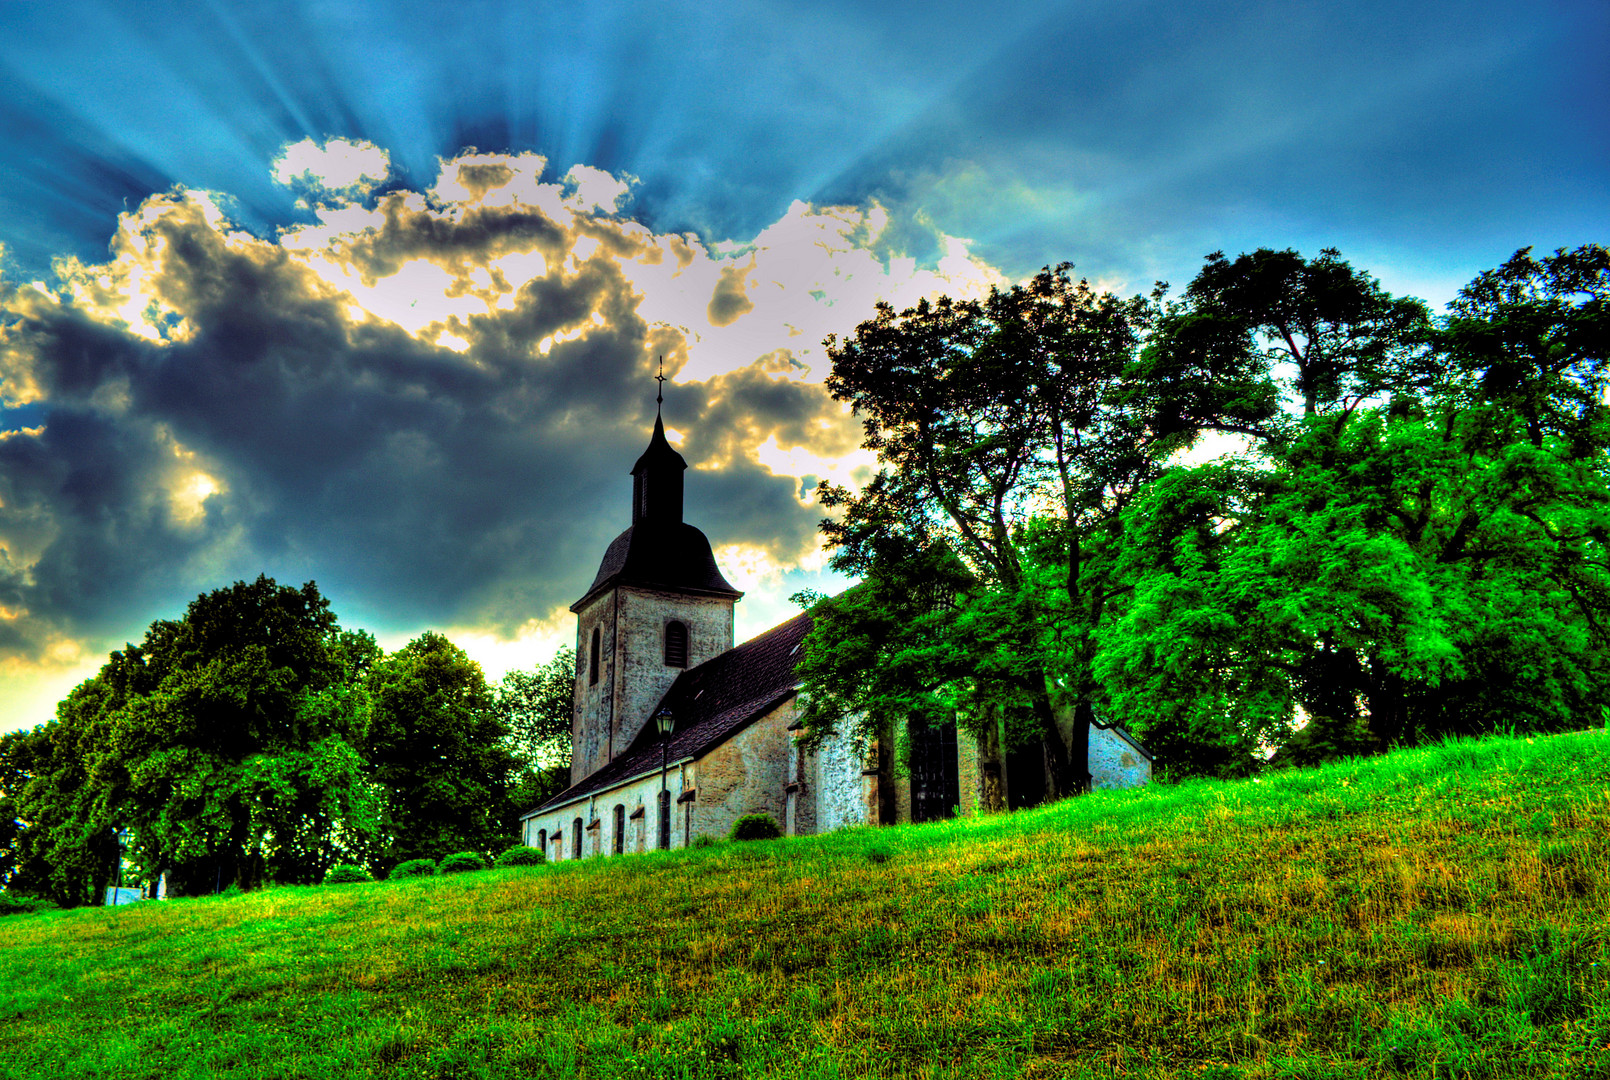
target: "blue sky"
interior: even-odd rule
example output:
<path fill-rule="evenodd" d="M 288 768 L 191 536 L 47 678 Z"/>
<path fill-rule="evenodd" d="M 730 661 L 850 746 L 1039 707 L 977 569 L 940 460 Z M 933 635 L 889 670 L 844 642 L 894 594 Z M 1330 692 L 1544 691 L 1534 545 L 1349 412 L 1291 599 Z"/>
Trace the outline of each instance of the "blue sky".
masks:
<path fill-rule="evenodd" d="M 588 583 L 603 545 L 625 522 L 625 472 L 647 435 L 644 384 L 653 355 L 670 350 L 669 423 L 683 426 L 691 515 L 748 575 L 741 634 L 786 615 L 785 593 L 821 579 L 810 543 L 813 479 L 856 467 L 848 430 L 821 393 L 821 334 L 850 330 L 878 297 L 985 288 L 1060 261 L 1120 292 L 1188 281 L 1209 250 L 1334 246 L 1393 289 L 1444 304 L 1461 284 L 1520 248 L 1603 242 L 1610 217 L 1610 6 L 1588 3 L 1257 3 L 792 4 L 8 3 L 0 14 L 0 432 L 0 518 L 0 728 L 46 720 L 52 701 L 116 647 L 202 591 L 265 571 L 287 582 L 316 578 L 343 618 L 394 643 L 431 626 L 473 645 L 490 670 L 539 662 L 568 631 L 563 609 Z M 354 185 L 291 168 L 333 138 L 381 163 Z M 550 235 L 476 185 L 511 160 L 524 192 L 557 222 Z M 394 209 L 388 247 L 355 239 Z M 510 236 L 546 235 L 537 270 Z"/>

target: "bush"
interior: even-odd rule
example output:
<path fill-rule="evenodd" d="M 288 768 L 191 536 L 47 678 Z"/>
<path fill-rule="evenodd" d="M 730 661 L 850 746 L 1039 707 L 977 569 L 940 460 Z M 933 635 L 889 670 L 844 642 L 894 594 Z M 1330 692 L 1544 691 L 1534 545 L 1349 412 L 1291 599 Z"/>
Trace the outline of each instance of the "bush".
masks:
<path fill-rule="evenodd" d="M 477 852 L 460 852 L 446 856 L 441 862 L 438 869 L 438 873 L 443 874 L 461 873 L 488 869 L 487 860 Z"/>
<path fill-rule="evenodd" d="M 537 848 L 523 845 L 516 845 L 509 848 L 496 857 L 494 864 L 499 867 L 535 866 L 542 865 L 547 861 L 544 852 Z"/>
<path fill-rule="evenodd" d="M 416 859 L 403 862 L 394 867 L 388 876 L 388 880 L 396 880 L 434 875 L 437 871 L 435 861 L 428 859 Z"/>
<path fill-rule="evenodd" d="M 704 848 L 714 846 L 716 842 L 714 838 L 707 834 L 697 835 L 689 846 L 693 848 Z"/>
<path fill-rule="evenodd" d="M 779 838 L 782 834 L 780 828 L 769 815 L 761 813 L 743 815 L 737 818 L 733 825 L 730 835 L 733 840 L 755 840 Z"/>
<path fill-rule="evenodd" d="M 36 897 L 16 895 L 5 891 L 0 891 L 0 916 L 26 914 L 56 909 L 57 905 L 46 899 Z"/>
<path fill-rule="evenodd" d="M 324 880 L 324 885 L 335 884 L 367 882 L 373 880 L 368 871 L 359 866 L 348 864 L 341 864 L 332 867 L 327 873 Z"/>

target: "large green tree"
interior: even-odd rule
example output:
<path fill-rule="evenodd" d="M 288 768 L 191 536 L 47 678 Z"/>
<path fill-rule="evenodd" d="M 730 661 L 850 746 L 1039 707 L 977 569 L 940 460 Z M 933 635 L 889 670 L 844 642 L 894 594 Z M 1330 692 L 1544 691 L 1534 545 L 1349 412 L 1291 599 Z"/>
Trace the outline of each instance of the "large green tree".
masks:
<path fill-rule="evenodd" d="M 1535 261 L 1526 252 L 1472 282 L 1440 325 L 1411 318 L 1413 303 L 1385 297 L 1367 276 L 1353 272 L 1355 301 L 1334 307 L 1367 315 L 1317 333 L 1332 359 L 1291 384 L 1289 423 L 1264 435 L 1245 462 L 1178 470 L 1136 503 L 1122 571 L 1136 583 L 1132 601 L 1104 634 L 1100 673 L 1118 711 L 1158 742 L 1195 746 L 1201 772 L 1242 769 L 1257 745 L 1300 705 L 1332 747 L 1354 750 L 1509 725 L 1548 729 L 1595 720 L 1604 695 L 1607 584 L 1604 385 L 1606 265 L 1604 249 L 1590 247 Z M 1259 292 L 1259 260 L 1245 256 L 1233 263 L 1217 258 L 1203 272 L 1214 288 L 1190 290 L 1195 317 L 1241 328 L 1218 339 L 1248 353 L 1303 351 L 1309 336 L 1282 331 L 1297 303 L 1290 294 L 1313 276 L 1294 272 L 1286 289 Z M 1326 254 L 1325 295 L 1336 296 L 1340 259 Z M 1215 760 L 1211 746 L 1235 748 Z"/>
<path fill-rule="evenodd" d="M 265 880 L 314 882 L 373 825 L 374 801 L 364 766 L 352 743 L 353 702 L 342 703 L 350 664 L 374 643 L 364 635 L 343 634 L 315 585 L 290 588 L 261 577 L 206 594 L 191 603 L 182 619 L 154 622 L 140 645 L 129 645 L 59 704 L 56 720 L 30 735 L 25 779 L 15 799 L 30 865 L 20 868 L 24 885 L 69 905 L 93 901 L 114 872 L 118 852 L 113 832 L 129 831 L 129 856 L 151 878 L 165 874 L 172 894 L 209 892 L 226 885 L 254 886 Z"/>
<path fill-rule="evenodd" d="M 865 419 L 866 447 L 876 452 L 882 469 L 859 493 L 824 487 L 823 503 L 841 512 L 822 524 L 839 568 L 875 581 L 868 594 L 899 596 L 933 571 L 923 559 L 956 560 L 971 584 L 928 608 L 927 617 L 888 624 L 923 640 L 877 639 L 880 622 L 864 624 L 876 650 L 923 661 L 902 666 L 913 692 L 897 694 L 882 676 L 862 675 L 838 660 L 856 633 L 852 619 L 830 614 L 812 636 L 806 726 L 818 732 L 850 719 L 878 725 L 961 704 L 960 718 L 985 738 L 1006 718 L 1009 743 L 1035 740 L 1043 756 L 1045 792 L 1055 797 L 1088 787 L 1087 746 L 1099 690 L 1093 675 L 1094 633 L 1125 586 L 1110 575 L 1116 539 L 1125 526 L 1124 510 L 1174 451 L 1192 442 L 1208 416 L 1239 425 L 1257 424 L 1270 412 L 1274 394 L 1258 367 L 1220 350 L 1140 351 L 1159 313 L 1158 296 L 1123 300 L 1073 280 L 1064 265 L 981 301 L 927 301 L 898 314 L 885 304 L 846 341 L 829 340 L 830 390 Z"/>
<path fill-rule="evenodd" d="M 375 663 L 368 677 L 368 709 L 359 745 L 384 803 L 376 867 L 383 870 L 407 858 L 437 858 L 466 849 L 490 854 L 513 842 L 513 810 L 508 785 L 520 762 L 507 746 L 509 731 L 495 709 L 493 695 L 478 664 L 441 634 L 428 632 Z"/>

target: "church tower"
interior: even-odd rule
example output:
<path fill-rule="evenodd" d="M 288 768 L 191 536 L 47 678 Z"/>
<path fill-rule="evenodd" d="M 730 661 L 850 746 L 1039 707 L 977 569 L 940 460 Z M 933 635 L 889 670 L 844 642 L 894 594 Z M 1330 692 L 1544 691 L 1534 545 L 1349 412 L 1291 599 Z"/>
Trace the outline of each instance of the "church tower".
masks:
<path fill-rule="evenodd" d="M 609 545 L 592 586 L 570 609 L 578 616 L 577 667 L 574 702 L 571 783 L 577 783 L 625 751 L 635 736 L 651 721 L 650 713 L 679 673 L 734 647 L 734 604 L 742 595 L 721 575 L 706 535 L 683 520 L 684 459 L 667 441 L 658 411 L 650 443 L 631 471 L 633 482 L 631 525 Z"/>

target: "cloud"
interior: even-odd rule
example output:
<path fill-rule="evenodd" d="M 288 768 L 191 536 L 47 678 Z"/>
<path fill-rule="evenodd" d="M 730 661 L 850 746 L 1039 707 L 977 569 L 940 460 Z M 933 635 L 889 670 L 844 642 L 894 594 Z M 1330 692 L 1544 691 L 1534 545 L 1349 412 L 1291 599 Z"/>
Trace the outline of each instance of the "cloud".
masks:
<path fill-rule="evenodd" d="M 926 237 L 945 257 L 925 267 L 893 250 L 881 209 L 798 204 L 748 242 L 710 246 L 689 235 L 655 233 L 629 216 L 630 180 L 580 166 L 553 183 L 540 156 L 468 152 L 443 162 L 431 188 L 380 190 L 386 152 L 368 144 L 337 140 L 286 148 L 274 170 L 317 192 L 309 220 L 265 237 L 232 222 L 223 195 L 179 189 L 153 195 L 122 216 L 105 262 L 61 259 L 53 285 L 0 283 L 0 401 L 35 418 L 0 435 L 0 659 L 15 665 L 82 662 L 77 650 L 118 642 L 207 589 L 264 571 L 284 581 L 317 580 L 345 621 L 387 633 L 435 624 L 500 641 L 548 634 L 591 579 L 606 542 L 629 521 L 629 468 L 649 436 L 658 356 L 666 357 L 665 419 L 683 438 L 690 520 L 776 580 L 821 567 L 812 492 L 819 477 L 865 477 L 858 424 L 824 390 L 823 336 L 851 331 L 881 297 L 903 305 L 928 292 L 977 293 L 1001 278 L 953 237 Z"/>
<path fill-rule="evenodd" d="M 755 308 L 754 302 L 747 296 L 747 276 L 754 267 L 752 260 L 749 264 L 728 266 L 721 270 L 719 280 L 705 311 L 712 326 L 726 327 Z"/>
<path fill-rule="evenodd" d="M 391 170 L 390 157 L 387 151 L 369 142 L 334 138 L 321 144 L 309 138 L 283 148 L 272 164 L 271 171 L 276 182 L 286 186 L 300 186 L 321 193 L 366 193 L 385 181 Z"/>

